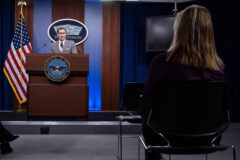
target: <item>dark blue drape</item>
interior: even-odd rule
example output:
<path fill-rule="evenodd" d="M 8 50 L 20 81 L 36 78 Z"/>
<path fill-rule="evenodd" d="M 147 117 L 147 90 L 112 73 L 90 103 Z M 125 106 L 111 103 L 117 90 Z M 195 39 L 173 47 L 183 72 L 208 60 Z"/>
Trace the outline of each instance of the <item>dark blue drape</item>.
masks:
<path fill-rule="evenodd" d="M 160 16 L 171 15 L 173 14 L 172 9 L 173 11 L 173 4 L 165 3 L 131 3 L 127 2 L 121 4 L 121 45 L 120 58 L 121 56 L 120 62 L 121 66 L 120 67 L 120 100 L 122 93 L 123 89 L 126 82 L 145 82 L 147 77 L 148 70 L 148 66 L 151 60 L 156 53 L 146 53 L 145 50 L 146 43 L 145 39 L 146 35 L 146 17 L 155 16 Z"/>
<path fill-rule="evenodd" d="M 11 110 L 13 105 L 12 103 L 12 99 L 13 93 L 11 88 L 3 72 L 3 68 L 5 59 L 7 55 L 14 32 L 14 0 L 1 0 L 0 3 L 0 110 Z"/>

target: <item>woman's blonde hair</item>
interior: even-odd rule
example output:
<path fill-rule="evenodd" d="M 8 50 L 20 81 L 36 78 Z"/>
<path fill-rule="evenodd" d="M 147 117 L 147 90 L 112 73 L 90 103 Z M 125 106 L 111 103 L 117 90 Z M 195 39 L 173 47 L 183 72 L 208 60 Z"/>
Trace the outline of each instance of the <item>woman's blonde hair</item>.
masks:
<path fill-rule="evenodd" d="M 214 36 L 211 18 L 209 11 L 204 7 L 196 5 L 191 5 L 179 13 L 178 14 L 174 24 L 174 35 L 172 43 L 168 50 L 169 54 L 167 61 L 171 60 L 175 63 L 181 63 L 179 64 L 189 65 L 201 69 L 221 70 L 224 68 L 224 64 L 217 54 L 215 46 Z"/>

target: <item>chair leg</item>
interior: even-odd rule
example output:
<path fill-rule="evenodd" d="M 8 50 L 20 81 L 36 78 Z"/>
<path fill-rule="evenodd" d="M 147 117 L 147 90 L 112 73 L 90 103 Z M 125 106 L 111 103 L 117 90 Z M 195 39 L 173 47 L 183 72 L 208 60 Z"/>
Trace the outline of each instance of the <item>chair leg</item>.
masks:
<path fill-rule="evenodd" d="M 138 137 L 138 160 L 140 160 L 140 139 Z"/>
<path fill-rule="evenodd" d="M 233 159 L 236 160 L 236 148 L 233 146 L 231 146 L 233 150 Z"/>
<path fill-rule="evenodd" d="M 118 160 L 122 160 L 121 156 L 122 150 L 122 131 L 121 124 L 122 126 L 121 121 L 120 119 L 118 122 L 119 129 L 118 138 L 118 142 L 117 147 L 118 145 L 117 150 L 117 158 Z"/>
<path fill-rule="evenodd" d="M 171 154 L 169 154 L 169 160 L 171 160 Z"/>
<path fill-rule="evenodd" d="M 119 146 L 120 144 L 120 131 L 118 132 L 117 141 L 117 159 L 119 160 L 119 156 L 120 150 L 119 152 L 120 148 Z M 118 127 L 120 125 L 119 121 L 118 123 Z"/>
<path fill-rule="evenodd" d="M 120 150 L 119 159 L 122 160 L 122 121 L 121 120 L 119 121 L 120 125 L 119 123 L 120 129 L 120 138 L 119 136 L 120 144 Z"/>
<path fill-rule="evenodd" d="M 205 154 L 205 160 L 208 160 L 208 154 Z"/>

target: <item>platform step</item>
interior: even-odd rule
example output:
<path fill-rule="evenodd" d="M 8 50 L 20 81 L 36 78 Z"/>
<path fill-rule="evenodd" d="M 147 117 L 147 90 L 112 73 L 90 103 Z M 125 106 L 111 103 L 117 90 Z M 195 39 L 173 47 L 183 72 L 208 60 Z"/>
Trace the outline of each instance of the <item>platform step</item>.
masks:
<path fill-rule="evenodd" d="M 2 121 L 3 124 L 11 133 L 16 134 L 117 134 L 119 133 L 119 129 L 118 122 L 116 121 Z M 134 124 L 126 122 L 124 122 L 123 125 L 123 133 L 126 134 L 141 134 L 141 124 Z"/>

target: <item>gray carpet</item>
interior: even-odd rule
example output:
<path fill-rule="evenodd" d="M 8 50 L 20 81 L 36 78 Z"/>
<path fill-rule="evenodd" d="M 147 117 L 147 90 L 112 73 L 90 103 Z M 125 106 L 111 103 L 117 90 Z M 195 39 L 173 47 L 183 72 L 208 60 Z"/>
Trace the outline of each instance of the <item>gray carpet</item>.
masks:
<path fill-rule="evenodd" d="M 14 152 L 10 154 L 0 156 L 0 160 L 79 160 L 112 160 L 116 159 L 117 147 L 117 139 L 116 135 L 20 135 L 19 139 L 11 143 L 11 145 L 14 149 Z M 125 157 L 130 160 L 131 159 L 135 159 L 137 152 L 136 139 L 128 139 L 127 145 L 124 139 L 124 143 L 126 145 L 123 152 L 129 156 Z"/>
<path fill-rule="evenodd" d="M 0 155 L 0 160 L 116 160 L 117 146 L 117 134 L 65 134 L 61 135 L 57 134 L 44 135 L 34 134 L 35 135 L 22 134 L 19 139 L 11 143 L 12 148 L 13 146 L 14 152 L 6 155 Z M 233 145 L 237 147 L 237 159 L 239 160 L 240 146 L 240 123 L 233 123 L 228 130 L 223 136 L 222 143 L 225 144 L 229 144 Z M 123 144 L 123 156 L 123 160 L 133 160 L 137 159 L 137 143 L 136 139 L 124 139 Z M 214 153 L 209 155 L 209 160 L 232 160 L 232 154 L 231 150 L 226 150 L 228 151 Z M 204 160 L 205 156 L 203 155 L 194 155 L 196 156 L 189 155 L 187 156 L 177 155 L 172 156 L 172 160 Z M 143 153 L 143 148 L 141 148 L 141 160 L 145 159 L 144 158 Z M 168 159 L 168 155 L 164 155 L 165 158 Z"/>

